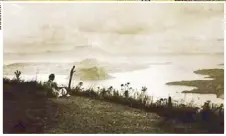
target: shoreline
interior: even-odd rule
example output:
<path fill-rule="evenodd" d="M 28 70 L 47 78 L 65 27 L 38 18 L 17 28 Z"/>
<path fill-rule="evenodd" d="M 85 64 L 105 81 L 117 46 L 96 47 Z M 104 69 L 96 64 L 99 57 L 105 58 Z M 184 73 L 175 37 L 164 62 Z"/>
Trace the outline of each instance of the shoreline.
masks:
<path fill-rule="evenodd" d="M 217 68 L 215 69 L 202 69 L 194 71 L 195 74 L 206 75 L 209 77 L 207 78 L 211 78 L 214 80 L 195 80 L 181 81 L 177 81 L 165 83 L 168 85 L 183 85 L 192 87 L 196 87 L 196 89 L 193 89 L 189 91 L 185 90 L 181 93 L 189 93 L 206 94 L 216 94 L 217 98 L 224 99 L 224 69 Z"/>

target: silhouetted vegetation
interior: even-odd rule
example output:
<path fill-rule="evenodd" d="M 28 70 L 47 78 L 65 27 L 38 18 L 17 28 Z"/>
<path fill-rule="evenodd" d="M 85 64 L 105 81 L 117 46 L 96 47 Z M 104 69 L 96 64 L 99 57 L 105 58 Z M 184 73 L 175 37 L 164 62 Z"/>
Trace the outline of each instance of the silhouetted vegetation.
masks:
<path fill-rule="evenodd" d="M 20 71 L 16 70 L 14 73 L 16 77 L 16 79 L 19 83 L 20 80 L 21 71 L 20 73 Z"/>
<path fill-rule="evenodd" d="M 17 79 L 10 80 L 4 77 L 3 82 L 3 133 L 16 133 L 14 134 L 23 133 L 43 133 L 46 125 L 49 124 L 54 124 L 54 116 L 49 116 L 49 112 L 56 112 L 56 105 L 50 102 L 46 96 L 47 90 L 41 83 L 36 81 L 32 81 L 26 82 L 22 80 L 18 81 Z M 50 105 L 52 106 L 48 107 L 46 107 Z"/>
<path fill-rule="evenodd" d="M 111 102 L 120 104 L 125 105 L 130 107 L 144 110 L 148 112 L 152 112 L 156 113 L 161 116 L 169 118 L 173 118 L 178 119 L 185 122 L 196 122 L 200 123 L 200 127 L 206 129 L 211 133 L 223 133 L 224 127 L 224 114 L 223 104 L 219 106 L 211 104 L 210 105 L 210 101 L 206 102 L 202 107 L 195 107 L 192 105 L 186 105 L 173 102 L 171 96 L 167 99 L 160 99 L 155 102 L 151 99 L 153 98 L 148 96 L 145 93 L 145 87 L 142 88 L 143 91 L 132 94 L 133 90 L 129 85 L 131 83 L 122 84 L 122 90 L 125 92 L 121 92 L 113 88 L 112 86 L 108 88 L 98 88 L 98 90 L 94 90 L 93 88 L 87 89 L 82 88 L 83 83 L 81 81 L 76 87 L 71 89 L 71 95 L 80 96 Z M 35 81 L 31 81 L 27 82 L 22 81 L 18 83 L 17 80 L 11 80 L 4 78 L 3 81 L 4 85 L 10 84 L 11 85 L 17 84 L 26 88 L 37 88 L 41 91 L 46 89 L 42 84 Z"/>

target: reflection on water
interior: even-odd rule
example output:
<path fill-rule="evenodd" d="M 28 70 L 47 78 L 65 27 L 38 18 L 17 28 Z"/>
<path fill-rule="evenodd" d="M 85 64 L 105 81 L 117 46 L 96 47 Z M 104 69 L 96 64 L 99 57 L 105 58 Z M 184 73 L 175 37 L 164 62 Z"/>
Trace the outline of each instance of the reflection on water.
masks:
<path fill-rule="evenodd" d="M 163 65 L 149 65 L 149 68 L 127 72 L 117 73 L 108 73 L 115 78 L 106 80 L 96 81 L 83 81 L 85 87 L 94 87 L 92 88 L 101 87 L 107 87 L 112 86 L 120 90 L 120 85 L 123 83 L 130 82 L 131 86 L 139 91 L 143 85 L 149 89 L 147 91 L 148 95 L 153 96 L 155 99 L 160 98 L 166 98 L 171 95 L 174 100 L 181 101 L 189 102 L 194 101 L 195 104 L 199 105 L 204 103 L 205 101 L 210 100 L 215 103 L 223 103 L 223 99 L 216 98 L 216 95 L 212 94 L 185 94 L 180 92 L 187 90 L 191 90 L 195 87 L 179 86 L 169 86 L 165 83 L 173 81 L 190 80 L 199 80 L 197 79 L 206 80 L 212 80 L 204 77 L 207 76 L 203 75 L 194 74 L 193 71 L 198 69 L 219 68 L 223 68 L 223 66 L 217 64 L 221 64 L 223 57 L 221 56 L 216 57 L 210 56 L 211 59 L 215 60 L 206 62 L 206 60 L 210 60 L 207 56 L 203 57 L 194 57 L 180 56 L 182 57 L 177 57 L 170 60 L 166 59 L 161 59 L 165 61 L 169 61 L 172 63 L 167 63 Z M 48 75 L 44 74 L 40 74 L 35 76 L 22 75 L 22 79 L 31 80 L 31 79 L 41 81 L 48 81 Z M 56 83 L 63 85 L 68 85 L 68 75 L 56 75 Z M 160 58 L 149 58 L 149 62 L 153 62 L 152 59 L 156 61 L 160 61 L 161 62 Z M 73 80 L 72 86 L 78 85 L 79 80 Z M 12 78 L 13 76 L 8 75 L 7 77 Z"/>

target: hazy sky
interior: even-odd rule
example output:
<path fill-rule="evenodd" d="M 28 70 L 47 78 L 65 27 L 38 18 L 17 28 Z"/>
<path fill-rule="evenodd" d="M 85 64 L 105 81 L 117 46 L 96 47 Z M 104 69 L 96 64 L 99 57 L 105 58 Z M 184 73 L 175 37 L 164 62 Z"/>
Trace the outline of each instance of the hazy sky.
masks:
<path fill-rule="evenodd" d="M 44 3 L 3 3 L 4 43 L 4 53 L 44 53 L 64 51 L 76 51 L 77 47 L 82 47 L 96 48 L 92 51 L 99 51 L 111 54 L 150 54 L 156 52 L 223 52 L 223 19 L 224 15 L 223 8 L 223 4 L 168 4 L 126 3 L 107 3 L 103 4 L 95 3 Z"/>

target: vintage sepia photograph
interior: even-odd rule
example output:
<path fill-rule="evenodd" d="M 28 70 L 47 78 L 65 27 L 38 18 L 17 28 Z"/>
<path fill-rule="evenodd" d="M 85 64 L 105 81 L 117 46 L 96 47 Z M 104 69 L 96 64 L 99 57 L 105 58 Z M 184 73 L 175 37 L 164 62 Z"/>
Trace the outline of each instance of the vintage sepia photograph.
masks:
<path fill-rule="evenodd" d="M 8 134 L 28 133 L 69 134 L 166 134 L 196 134 L 200 133 L 211 134 L 224 133 L 224 3 L 145 3 L 140 2 L 130 3 L 97 3 L 35 2 L 31 3 L 25 2 L 3 2 L 2 6 L 3 54 L 3 133 Z"/>

